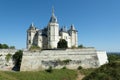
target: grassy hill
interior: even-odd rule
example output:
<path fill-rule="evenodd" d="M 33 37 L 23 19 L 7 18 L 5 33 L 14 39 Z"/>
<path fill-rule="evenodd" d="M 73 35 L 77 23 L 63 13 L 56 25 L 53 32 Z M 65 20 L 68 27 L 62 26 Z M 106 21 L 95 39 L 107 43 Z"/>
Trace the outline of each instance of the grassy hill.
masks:
<path fill-rule="evenodd" d="M 84 78 L 83 80 L 120 80 L 120 62 L 113 62 L 106 64 L 97 69 L 93 72 Z"/>
<path fill-rule="evenodd" d="M 86 76 L 83 80 L 120 80 L 120 54 L 108 54 L 109 63 L 101 66 L 101 67 L 95 70 Z"/>
<path fill-rule="evenodd" d="M 58 70 L 54 70 L 51 72 L 42 71 L 32 72 L 10 72 L 0 71 L 0 80 L 76 80 L 77 74 L 78 73 L 74 70 L 62 69 Z"/>

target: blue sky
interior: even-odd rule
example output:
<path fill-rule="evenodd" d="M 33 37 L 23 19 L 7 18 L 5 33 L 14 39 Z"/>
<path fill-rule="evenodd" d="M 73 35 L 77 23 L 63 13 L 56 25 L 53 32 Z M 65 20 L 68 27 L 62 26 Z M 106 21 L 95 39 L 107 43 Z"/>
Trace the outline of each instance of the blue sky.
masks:
<path fill-rule="evenodd" d="M 29 27 L 29 26 L 32 22 L 40 29 L 41 29 L 47 25 L 51 15 L 52 6 L 54 6 L 55 10 L 55 15 L 57 16 L 58 22 L 60 26 L 67 26 L 68 30 L 71 24 L 75 24 L 74 25 L 78 31 L 79 44 L 83 44 L 84 46 L 91 47 L 91 46 L 96 48 L 98 50 L 115 51 L 119 51 L 120 53 L 120 0 L 0 0 L 0 43 L 5 43 L 9 45 L 13 45 L 17 47 L 16 48 L 20 49 L 22 48 L 26 48 L 26 31 Z"/>

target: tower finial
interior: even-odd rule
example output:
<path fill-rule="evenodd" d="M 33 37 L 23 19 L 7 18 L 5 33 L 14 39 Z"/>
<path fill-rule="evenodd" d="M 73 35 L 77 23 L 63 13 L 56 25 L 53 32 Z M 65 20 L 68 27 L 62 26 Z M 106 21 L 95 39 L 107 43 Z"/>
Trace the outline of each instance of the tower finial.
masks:
<path fill-rule="evenodd" d="M 54 17 L 54 6 L 52 6 L 52 14 Z"/>
<path fill-rule="evenodd" d="M 34 25 L 33 21 L 31 25 L 34 26 Z"/>

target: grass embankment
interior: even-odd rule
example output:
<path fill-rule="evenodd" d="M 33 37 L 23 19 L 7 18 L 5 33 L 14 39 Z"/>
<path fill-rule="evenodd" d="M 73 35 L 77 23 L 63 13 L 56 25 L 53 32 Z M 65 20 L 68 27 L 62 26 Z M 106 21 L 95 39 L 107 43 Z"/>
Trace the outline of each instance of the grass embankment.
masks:
<path fill-rule="evenodd" d="M 78 73 L 74 70 L 62 69 L 58 70 L 54 70 L 50 73 L 45 71 L 29 72 L 11 72 L 1 71 L 0 74 L 0 80 L 76 80 L 77 74 Z"/>
<path fill-rule="evenodd" d="M 83 80 L 120 80 L 120 54 L 115 54 L 111 53 L 113 54 L 108 54 L 109 63 L 101 66 L 102 67 L 98 68 L 94 71 L 85 77 Z"/>
<path fill-rule="evenodd" d="M 83 80 L 120 80 L 120 62 L 113 62 L 106 64 L 97 69 L 93 72 L 85 77 Z"/>

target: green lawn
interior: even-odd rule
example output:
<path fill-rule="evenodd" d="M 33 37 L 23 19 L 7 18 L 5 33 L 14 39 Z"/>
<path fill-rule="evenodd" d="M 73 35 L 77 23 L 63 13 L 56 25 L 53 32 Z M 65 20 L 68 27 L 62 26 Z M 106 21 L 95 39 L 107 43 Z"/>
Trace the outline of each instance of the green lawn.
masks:
<path fill-rule="evenodd" d="M 77 75 L 77 71 L 73 70 L 63 69 L 59 69 L 61 70 L 54 70 L 50 73 L 45 71 L 29 72 L 12 72 L 4 71 L 0 71 L 0 80 L 76 80 Z"/>

